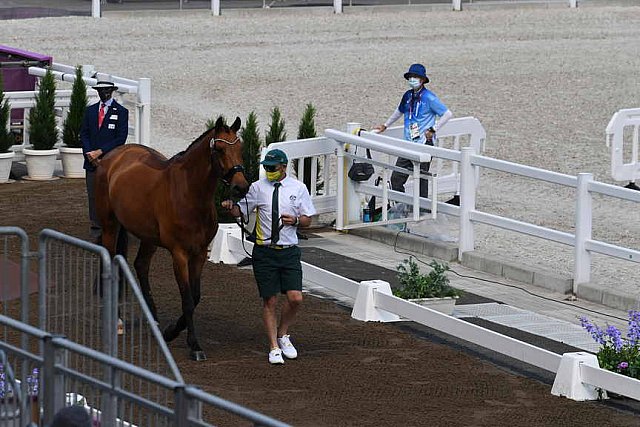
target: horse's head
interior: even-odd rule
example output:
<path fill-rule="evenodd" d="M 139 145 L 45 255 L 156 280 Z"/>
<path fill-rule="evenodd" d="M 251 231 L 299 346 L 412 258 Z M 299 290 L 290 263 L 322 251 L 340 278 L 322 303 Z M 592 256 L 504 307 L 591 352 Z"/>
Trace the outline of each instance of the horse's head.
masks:
<path fill-rule="evenodd" d="M 225 124 L 221 116 L 216 122 L 213 129 L 214 133 L 210 143 L 213 157 L 217 159 L 218 164 L 221 169 L 221 178 L 224 183 L 230 186 L 230 194 L 233 200 L 238 200 L 246 194 L 249 188 L 250 183 L 248 183 L 244 174 L 242 147 L 242 141 L 237 133 L 241 126 L 241 120 L 238 116 L 230 128 Z"/>

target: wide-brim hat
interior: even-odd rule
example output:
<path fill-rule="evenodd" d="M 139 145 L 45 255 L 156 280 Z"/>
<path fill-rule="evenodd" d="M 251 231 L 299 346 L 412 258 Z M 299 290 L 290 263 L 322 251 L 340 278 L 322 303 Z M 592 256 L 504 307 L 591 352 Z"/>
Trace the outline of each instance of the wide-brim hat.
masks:
<path fill-rule="evenodd" d="M 264 160 L 260 162 L 263 165 L 269 165 L 274 166 L 272 165 L 286 164 L 288 163 L 288 159 L 286 154 L 282 150 L 278 149 L 273 149 L 266 154 Z"/>
<path fill-rule="evenodd" d="M 429 83 L 429 79 L 426 73 L 426 68 L 421 64 L 416 63 L 411 65 L 408 71 L 404 74 L 404 78 L 407 79 L 413 75 L 416 76 L 426 79 L 425 83 Z"/>
<path fill-rule="evenodd" d="M 120 89 L 112 82 L 106 81 L 98 81 L 96 85 L 92 86 L 92 88 L 96 90 L 103 89 L 109 89 L 116 90 Z"/>

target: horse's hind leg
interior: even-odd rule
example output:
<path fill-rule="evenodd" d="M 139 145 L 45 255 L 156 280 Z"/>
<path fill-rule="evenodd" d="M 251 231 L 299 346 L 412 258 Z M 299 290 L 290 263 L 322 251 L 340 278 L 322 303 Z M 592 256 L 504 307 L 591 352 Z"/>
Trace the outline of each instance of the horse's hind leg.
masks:
<path fill-rule="evenodd" d="M 157 310 L 151 294 L 149 279 L 149 272 L 151 260 L 157 249 L 155 245 L 141 240 L 140 245 L 134 264 L 135 268 L 144 298 L 155 320 L 157 321 Z"/>

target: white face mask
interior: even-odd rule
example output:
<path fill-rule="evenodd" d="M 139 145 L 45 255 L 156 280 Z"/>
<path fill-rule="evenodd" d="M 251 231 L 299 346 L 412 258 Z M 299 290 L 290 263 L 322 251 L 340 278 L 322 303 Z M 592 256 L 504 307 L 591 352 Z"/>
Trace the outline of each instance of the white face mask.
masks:
<path fill-rule="evenodd" d="M 421 79 L 416 77 L 410 77 L 408 80 L 408 84 L 410 88 L 415 90 L 416 89 L 420 88 L 422 85 Z"/>

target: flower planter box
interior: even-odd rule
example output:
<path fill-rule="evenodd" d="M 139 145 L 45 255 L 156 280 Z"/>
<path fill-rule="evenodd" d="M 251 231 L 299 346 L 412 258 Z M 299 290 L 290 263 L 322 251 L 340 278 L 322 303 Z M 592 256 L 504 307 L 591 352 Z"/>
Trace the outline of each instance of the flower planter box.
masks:
<path fill-rule="evenodd" d="M 15 152 L 11 151 L 7 153 L 0 153 L 0 183 L 8 183 L 11 169 L 13 160 L 15 156 Z"/>
<path fill-rule="evenodd" d="M 25 157 L 28 175 L 27 178 L 31 180 L 52 180 L 59 151 L 58 149 L 44 150 L 36 150 L 25 148 L 23 150 Z"/>
<path fill-rule="evenodd" d="M 448 315 L 452 315 L 454 310 L 457 297 L 445 297 L 441 298 L 431 298 L 409 299 L 409 301 L 417 304 L 434 310 Z"/>
<path fill-rule="evenodd" d="M 63 173 L 64 178 L 85 178 L 85 171 L 83 168 L 84 160 L 84 156 L 82 148 L 63 147 L 58 148 L 61 154 Z"/>

